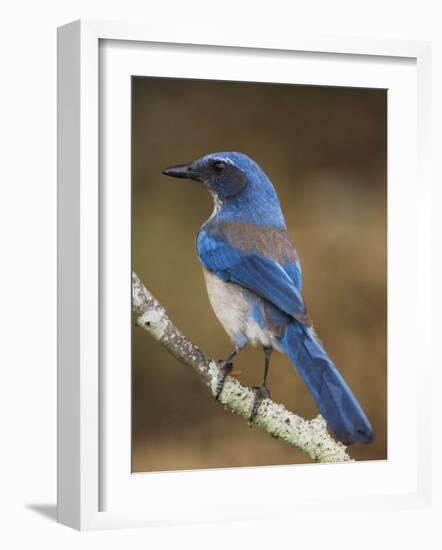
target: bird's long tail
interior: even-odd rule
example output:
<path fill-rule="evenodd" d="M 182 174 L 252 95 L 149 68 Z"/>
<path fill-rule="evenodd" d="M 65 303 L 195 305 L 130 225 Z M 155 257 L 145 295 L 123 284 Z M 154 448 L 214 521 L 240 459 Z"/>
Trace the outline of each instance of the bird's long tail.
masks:
<path fill-rule="evenodd" d="M 327 425 L 339 440 L 346 444 L 357 442 L 370 443 L 373 439 L 373 432 L 370 423 L 357 400 L 335 366 L 326 353 L 313 331 L 297 322 L 289 323 L 281 342 L 283 347 L 303 379 L 316 402 L 321 414 L 325 418 Z"/>

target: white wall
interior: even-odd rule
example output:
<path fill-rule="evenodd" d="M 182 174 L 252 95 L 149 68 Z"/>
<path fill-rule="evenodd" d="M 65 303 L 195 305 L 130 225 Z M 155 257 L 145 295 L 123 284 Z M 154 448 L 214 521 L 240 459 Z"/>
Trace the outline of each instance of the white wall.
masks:
<path fill-rule="evenodd" d="M 312 34 L 344 34 L 434 40 L 434 143 L 440 144 L 441 131 L 442 63 L 441 18 L 437 11 L 437 1 L 347 1 L 341 0 L 270 2 L 231 0 L 213 3 L 200 0 L 170 1 L 101 0 L 17 1 L 2 6 L 0 113 L 1 150 L 0 161 L 0 205 L 2 280 L 0 287 L 1 329 L 0 414 L 2 430 L 0 459 L 2 468 L 0 545 L 4 548 L 30 547 L 35 548 L 95 548 L 96 544 L 132 548 L 223 548 L 227 537 L 233 537 L 231 548 L 273 546 L 294 547 L 305 544 L 308 536 L 312 549 L 327 544 L 327 548 L 419 547 L 436 548 L 430 541 L 436 532 L 438 510 L 416 513 L 404 511 L 382 517 L 356 515 L 351 517 L 332 516 L 328 518 L 293 520 L 293 525 L 263 524 L 237 524 L 214 527 L 206 526 L 80 534 L 58 525 L 41 514 L 41 510 L 52 513 L 55 502 L 56 316 L 56 27 L 78 17 L 146 21 L 157 21 L 159 27 L 185 24 L 189 28 L 203 27 L 225 35 L 245 29 L 266 34 L 270 43 L 273 35 L 311 29 Z M 441 221 L 436 219 L 433 227 L 442 234 Z M 442 182 L 440 166 L 435 164 L 438 180 Z M 442 280 L 439 261 L 435 280 Z"/>

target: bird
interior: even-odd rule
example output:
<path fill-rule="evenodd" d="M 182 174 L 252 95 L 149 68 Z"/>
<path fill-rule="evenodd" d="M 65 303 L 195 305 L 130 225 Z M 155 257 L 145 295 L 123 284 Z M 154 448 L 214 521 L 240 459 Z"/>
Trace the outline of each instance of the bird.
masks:
<path fill-rule="evenodd" d="M 298 253 L 290 241 L 280 202 L 272 182 L 262 168 L 246 154 L 237 152 L 218 152 L 208 154 L 191 163 L 170 166 L 161 171 L 166 176 L 194 180 L 207 189 L 213 197 L 214 207 L 212 214 L 201 226 L 196 239 L 197 254 L 202 266 L 209 300 L 215 314 L 233 343 L 233 350 L 220 364 L 222 375 L 215 396 L 219 398 L 225 380 L 232 368 L 232 359 L 249 344 L 262 347 L 264 354 L 264 373 L 262 386 L 254 386 L 255 397 L 249 421 L 253 421 L 263 399 L 270 397 L 268 378 L 271 355 L 274 350 L 287 354 L 295 369 L 302 377 L 328 427 L 338 440 L 347 445 L 354 443 L 371 443 L 374 438 L 372 427 L 361 406 L 324 348 L 315 331 L 302 296 L 302 271 Z"/>

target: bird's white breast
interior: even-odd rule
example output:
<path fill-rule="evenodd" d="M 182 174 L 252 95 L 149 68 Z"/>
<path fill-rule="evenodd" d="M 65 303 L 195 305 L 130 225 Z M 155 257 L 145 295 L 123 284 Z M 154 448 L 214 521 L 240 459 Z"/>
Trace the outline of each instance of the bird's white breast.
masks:
<path fill-rule="evenodd" d="M 203 268 L 204 275 L 209 299 L 215 314 L 230 336 L 234 338 L 237 334 L 242 332 L 247 319 L 250 307 L 245 294 L 245 290 L 239 286 L 224 282 L 211 272 Z"/>
<path fill-rule="evenodd" d="M 209 299 L 212 307 L 217 317 L 233 341 L 246 343 L 250 342 L 254 345 L 259 344 L 267 346 L 274 345 L 274 339 L 269 331 L 262 328 L 253 318 L 251 314 L 252 308 L 260 299 L 247 290 L 238 285 L 223 281 L 207 269 L 203 268 L 204 275 Z"/>

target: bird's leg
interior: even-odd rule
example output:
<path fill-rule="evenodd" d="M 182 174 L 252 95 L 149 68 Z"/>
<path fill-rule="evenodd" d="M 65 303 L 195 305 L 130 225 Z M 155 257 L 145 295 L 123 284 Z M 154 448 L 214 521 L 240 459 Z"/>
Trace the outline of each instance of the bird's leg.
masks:
<path fill-rule="evenodd" d="M 263 384 L 262 386 L 255 386 L 253 389 L 255 393 L 255 398 L 253 404 L 251 413 L 249 419 L 249 423 L 253 422 L 257 414 L 260 405 L 263 399 L 270 398 L 270 391 L 267 385 L 267 380 L 269 371 L 270 359 L 273 349 L 271 346 L 263 346 L 265 357 L 264 373 Z"/>
<path fill-rule="evenodd" d="M 237 347 L 229 354 L 227 358 L 218 362 L 218 367 L 221 372 L 217 383 L 215 396 L 216 400 L 219 400 L 220 395 L 223 389 L 226 378 L 232 371 L 233 365 L 231 361 L 243 348 L 243 347 Z"/>

